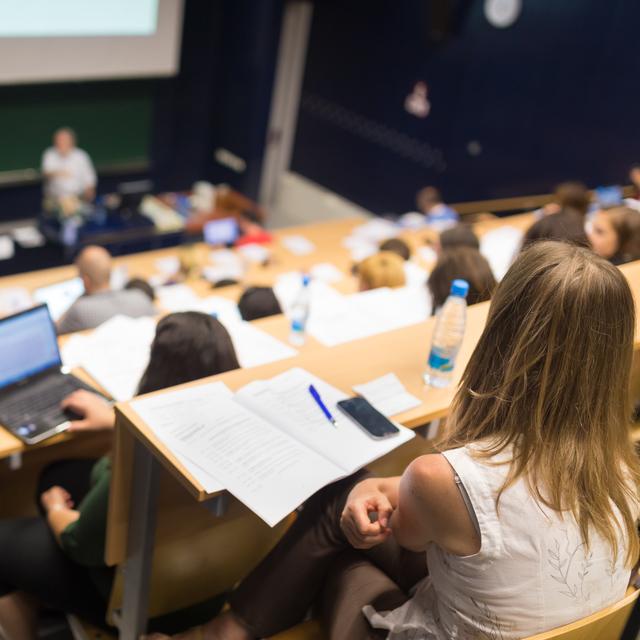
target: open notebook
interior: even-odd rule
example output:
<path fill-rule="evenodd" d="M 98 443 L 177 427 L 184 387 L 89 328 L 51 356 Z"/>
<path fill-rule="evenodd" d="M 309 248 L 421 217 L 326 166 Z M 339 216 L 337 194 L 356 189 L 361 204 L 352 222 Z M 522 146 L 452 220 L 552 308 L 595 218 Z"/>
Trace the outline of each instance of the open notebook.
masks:
<path fill-rule="evenodd" d="M 336 403 L 347 396 L 339 390 L 301 368 L 293 368 L 269 380 L 251 382 L 233 394 L 221 381 L 134 400 L 130 405 L 140 417 L 169 448 L 207 473 L 204 480 L 194 473 L 205 489 L 211 491 L 224 487 L 272 527 L 322 487 L 354 472 L 413 438 L 412 430 L 400 426 L 400 433 L 385 440 L 374 440 L 336 408 Z M 336 428 L 328 421 L 307 390 L 310 384 L 314 385 L 338 422 Z"/>

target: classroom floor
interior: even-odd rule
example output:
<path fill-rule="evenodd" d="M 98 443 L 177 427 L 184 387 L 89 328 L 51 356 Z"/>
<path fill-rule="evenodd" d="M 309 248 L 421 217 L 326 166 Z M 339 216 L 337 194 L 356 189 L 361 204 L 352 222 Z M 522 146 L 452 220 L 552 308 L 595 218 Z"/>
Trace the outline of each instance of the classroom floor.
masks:
<path fill-rule="evenodd" d="M 332 220 L 353 217 L 370 217 L 372 213 L 350 201 L 298 174 L 286 172 L 281 179 L 281 186 L 275 206 L 271 207 L 268 226 L 275 229 L 294 225 L 298 225 L 325 220 Z"/>

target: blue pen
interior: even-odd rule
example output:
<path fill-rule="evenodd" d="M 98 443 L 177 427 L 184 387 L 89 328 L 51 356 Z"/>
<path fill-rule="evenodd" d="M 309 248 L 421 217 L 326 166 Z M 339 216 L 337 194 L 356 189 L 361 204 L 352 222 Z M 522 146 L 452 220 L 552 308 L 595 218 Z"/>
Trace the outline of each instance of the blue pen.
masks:
<path fill-rule="evenodd" d="M 329 410 L 323 402 L 317 390 L 313 385 L 309 385 L 308 389 L 311 395 L 326 417 L 332 423 L 334 427 L 337 427 L 336 420 L 332 415 Z"/>

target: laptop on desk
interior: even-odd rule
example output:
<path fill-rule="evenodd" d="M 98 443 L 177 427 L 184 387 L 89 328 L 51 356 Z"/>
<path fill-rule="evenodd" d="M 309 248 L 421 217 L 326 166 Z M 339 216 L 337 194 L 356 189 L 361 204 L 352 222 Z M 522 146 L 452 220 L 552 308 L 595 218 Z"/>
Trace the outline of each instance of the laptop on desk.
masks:
<path fill-rule="evenodd" d="M 63 412 L 60 408 L 60 402 L 68 395 L 77 389 L 96 390 L 63 370 L 55 328 L 47 306 L 43 304 L 22 312 L 0 319 L 0 419 L 0 423 L 12 433 L 27 444 L 34 444 L 63 431 L 69 426 L 69 421 L 80 417 L 70 412 Z"/>

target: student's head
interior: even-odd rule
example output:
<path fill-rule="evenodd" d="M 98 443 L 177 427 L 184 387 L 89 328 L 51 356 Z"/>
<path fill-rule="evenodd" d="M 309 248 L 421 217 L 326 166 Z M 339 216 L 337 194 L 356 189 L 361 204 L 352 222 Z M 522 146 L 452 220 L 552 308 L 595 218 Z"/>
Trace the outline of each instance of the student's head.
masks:
<path fill-rule="evenodd" d="M 439 238 L 439 245 L 442 250 L 463 246 L 479 250 L 480 244 L 478 239 L 471 226 L 466 224 L 458 224 L 453 227 L 441 232 Z"/>
<path fill-rule="evenodd" d="M 55 130 L 53 137 L 53 142 L 54 146 L 59 153 L 66 156 L 76 145 L 76 136 L 74 131 L 68 127 L 63 127 Z"/>
<path fill-rule="evenodd" d="M 271 287 L 249 287 L 242 294 L 238 302 L 238 308 L 243 320 L 248 321 L 283 313 L 280 305 Z"/>
<path fill-rule="evenodd" d="M 79 275 L 83 282 L 85 291 L 88 295 L 110 289 L 111 263 L 111 257 L 108 251 L 102 247 L 95 245 L 91 245 L 81 250 L 77 257 L 75 262 Z"/>
<path fill-rule="evenodd" d="M 359 287 L 360 291 L 364 291 L 381 287 L 397 287 L 404 286 L 406 282 L 404 267 L 404 260 L 398 255 L 389 251 L 381 251 L 367 258 L 360 262 L 357 268 L 357 274 L 359 278 Z"/>
<path fill-rule="evenodd" d="M 401 257 L 405 261 L 409 260 L 411 256 L 411 250 L 408 244 L 404 240 L 397 238 L 391 238 L 381 243 L 379 247 L 379 251 L 386 251 L 395 253 Z"/>
<path fill-rule="evenodd" d="M 567 181 L 558 185 L 555 190 L 555 202 L 563 209 L 571 210 L 578 214 L 585 215 L 590 205 L 591 199 L 588 189 L 582 182 L 574 181 Z"/>
<path fill-rule="evenodd" d="M 636 188 L 640 189 L 640 163 L 636 163 L 631 166 L 629 174 L 630 181 L 636 186 Z"/>
<path fill-rule="evenodd" d="M 570 210 L 561 210 L 560 212 L 545 216 L 532 225 L 527 231 L 523 239 L 522 248 L 524 249 L 534 243 L 543 240 L 548 240 L 561 241 L 585 247 L 589 245 L 584 226 L 584 220 L 583 216 Z"/>
<path fill-rule="evenodd" d="M 416 198 L 416 203 L 419 211 L 425 213 L 429 213 L 432 208 L 438 204 L 442 203 L 442 197 L 440 192 L 435 186 L 427 186 L 418 191 Z"/>
<path fill-rule="evenodd" d="M 469 292 L 466 299 L 469 305 L 489 300 L 496 286 L 496 282 L 488 262 L 477 249 L 463 246 L 456 246 L 442 251 L 435 266 L 430 275 L 427 284 L 432 296 L 432 306 L 434 310 L 442 306 L 448 297 L 452 282 L 456 279 L 465 279 L 469 284 Z"/>
<path fill-rule="evenodd" d="M 207 314 L 191 311 L 169 314 L 159 321 L 151 348 L 149 363 L 139 383 L 138 393 L 143 394 L 236 369 L 239 365 L 233 344 L 227 330 L 218 320 Z"/>
<path fill-rule="evenodd" d="M 640 259 L 640 213 L 627 207 L 616 207 L 610 209 L 598 211 L 593 219 L 589 235 L 589 239 L 592 248 L 595 253 L 618 264 Z"/>
<path fill-rule="evenodd" d="M 627 561 L 635 563 L 639 549 L 635 519 L 628 502 L 640 477 L 639 462 L 632 449 L 629 436 L 630 418 L 629 384 L 635 325 L 634 303 L 628 283 L 620 270 L 587 249 L 557 242 L 538 242 L 519 255 L 494 293 L 485 328 L 468 363 L 452 407 L 452 432 L 443 446 L 449 449 L 476 441 L 480 457 L 504 451 L 512 462 L 506 486 L 524 476 L 538 502 L 556 511 L 570 511 L 577 520 L 585 544 L 596 531 L 616 549 L 621 526 L 631 547 Z M 614 505 L 622 512 L 622 522 L 615 522 Z"/>
<path fill-rule="evenodd" d="M 152 302 L 155 301 L 156 296 L 153 287 L 145 280 L 141 278 L 133 278 L 127 282 L 125 286 L 125 290 L 138 290 L 145 294 Z"/>

